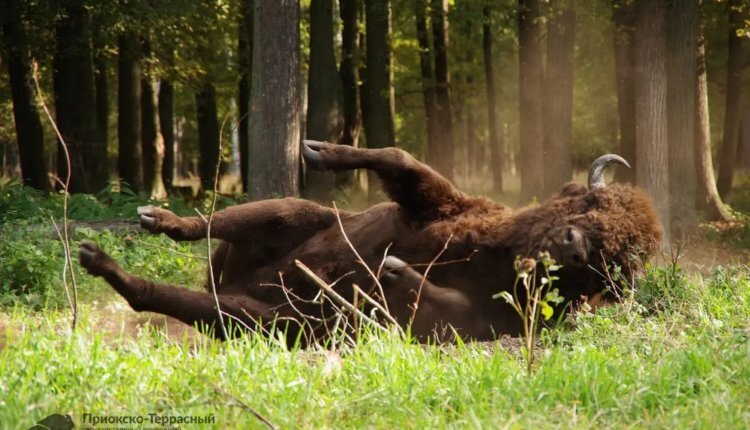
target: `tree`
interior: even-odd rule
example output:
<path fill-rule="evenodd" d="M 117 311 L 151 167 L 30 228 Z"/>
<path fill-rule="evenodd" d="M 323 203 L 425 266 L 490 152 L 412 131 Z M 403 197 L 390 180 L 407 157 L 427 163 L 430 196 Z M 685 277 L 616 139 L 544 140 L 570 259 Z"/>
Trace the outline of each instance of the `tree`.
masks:
<path fill-rule="evenodd" d="M 341 60 L 339 68 L 342 90 L 342 100 L 343 130 L 339 144 L 358 146 L 362 122 L 360 103 L 359 74 L 358 67 L 360 62 L 360 46 L 359 42 L 360 34 L 359 26 L 360 0 L 339 2 L 340 14 L 342 23 L 341 46 Z M 343 186 L 350 185 L 353 181 L 353 171 L 337 173 L 337 186 Z"/>
<path fill-rule="evenodd" d="M 710 128 L 705 55 L 705 40 L 701 33 L 696 46 L 697 54 L 697 73 L 695 77 L 696 98 L 695 107 L 694 134 L 696 159 L 697 183 L 697 200 L 698 208 L 702 210 L 706 218 L 710 220 L 728 220 L 732 218 L 722 201 L 717 189 L 712 159 L 711 133 Z"/>
<path fill-rule="evenodd" d="M 732 0 L 727 3 L 729 21 L 728 38 L 728 50 L 725 111 L 722 145 L 719 156 L 719 172 L 717 184 L 718 192 L 722 198 L 726 198 L 732 188 L 737 148 L 739 122 L 740 88 L 743 65 L 742 40 L 738 32 L 742 27 L 743 23 L 741 11 L 742 0 Z"/>
<path fill-rule="evenodd" d="M 172 82 L 168 79 L 162 79 L 159 86 L 158 101 L 158 111 L 160 132 L 162 136 L 164 144 L 164 152 L 163 163 L 161 171 L 162 179 L 165 189 L 168 194 L 172 192 L 174 181 L 175 155 L 174 149 L 175 137 L 173 120 L 174 116 L 174 88 Z"/>
<path fill-rule="evenodd" d="M 2 48 L 2 55 L 7 63 L 11 89 L 16 136 L 21 167 L 21 171 L 24 184 L 41 190 L 49 189 L 49 183 L 45 164 L 43 131 L 36 103 L 36 92 L 34 88 L 30 58 L 27 43 L 26 29 L 24 27 L 19 3 L 11 0 L 3 0 L 0 4 L 0 10 L 2 17 L 2 25 L 0 29 Z"/>
<path fill-rule="evenodd" d="M 119 36 L 118 45 L 118 164 L 119 178 L 130 186 L 133 190 L 138 191 L 142 189 L 141 159 L 141 148 L 139 144 L 141 124 L 140 105 L 140 46 L 136 35 L 131 31 L 125 31 Z"/>
<path fill-rule="evenodd" d="M 699 0 L 686 0 L 670 3 L 667 10 L 666 28 L 667 32 L 667 66 L 668 86 L 667 90 L 669 155 L 669 173 L 671 224 L 673 237 L 685 238 L 696 217 L 695 208 L 697 183 L 694 139 L 696 59 L 697 36 L 699 12 Z"/>
<path fill-rule="evenodd" d="M 575 13 L 573 0 L 552 1 L 547 34 L 547 72 L 545 78 L 545 93 L 547 98 L 544 104 L 545 119 L 544 124 L 544 195 L 549 196 L 559 191 L 560 185 L 572 180 L 572 134 L 573 88 L 575 32 Z"/>
<path fill-rule="evenodd" d="M 636 183 L 637 160 L 636 155 L 635 119 L 635 98 L 634 63 L 635 59 L 634 50 L 634 0 L 613 0 L 614 43 L 615 61 L 615 69 L 617 89 L 620 138 L 620 153 L 631 165 L 631 169 L 617 169 L 616 175 L 619 181 Z"/>
<path fill-rule="evenodd" d="M 542 73 L 543 69 L 541 43 L 541 21 L 539 0 L 518 0 L 519 53 L 519 118 L 521 193 L 520 198 L 521 202 L 527 202 L 540 195 L 544 185 L 543 155 L 542 101 L 543 79 Z"/>
<path fill-rule="evenodd" d="M 239 18 L 238 35 L 238 64 L 240 77 L 238 91 L 238 139 L 240 159 L 240 169 L 243 192 L 247 193 L 248 168 L 249 136 L 249 122 L 250 90 L 252 75 L 253 39 L 253 18 L 254 0 L 241 0 L 241 13 Z"/>
<path fill-rule="evenodd" d="M 213 190 L 216 171 L 216 166 L 219 161 L 220 156 L 219 151 L 219 135 L 220 131 L 217 116 L 217 110 L 216 93 L 214 85 L 206 80 L 195 94 L 196 109 L 198 130 L 199 160 L 199 173 L 202 192 Z"/>
<path fill-rule="evenodd" d="M 449 179 L 453 179 L 454 159 L 452 116 L 450 97 L 450 80 L 448 67 L 447 54 L 449 40 L 448 33 L 448 0 L 432 0 L 432 14 L 431 18 L 433 33 L 433 43 L 435 66 L 434 70 L 435 74 L 435 134 L 434 144 L 428 147 L 427 160 L 435 169 Z"/>
<path fill-rule="evenodd" d="M 308 82 L 306 138 L 329 142 L 337 142 L 341 139 L 344 125 L 342 113 L 342 83 L 338 73 L 334 49 L 333 18 L 333 0 L 312 0 L 310 8 L 310 52 Z M 330 172 L 321 172 L 308 169 L 305 174 L 305 192 L 307 196 L 324 201 L 332 200 L 334 187 L 335 175 Z"/>
<path fill-rule="evenodd" d="M 669 156 L 667 136 L 667 87 L 665 14 L 667 0 L 636 0 L 636 12 L 634 46 L 637 53 L 635 64 L 635 98 L 637 182 L 652 198 L 665 232 L 664 243 L 669 243 L 670 224 L 669 187 L 668 178 Z"/>
<path fill-rule="evenodd" d="M 154 90 L 154 84 L 151 71 L 146 61 L 146 68 L 142 74 L 140 82 L 141 90 L 141 141 L 144 191 L 149 195 L 158 195 L 162 193 L 161 178 L 161 170 L 162 164 L 161 155 L 163 151 L 159 131 L 159 119 L 157 109 L 157 95 Z M 145 60 L 152 56 L 149 38 L 145 37 L 142 42 L 142 52 Z"/>
<path fill-rule="evenodd" d="M 365 133 L 368 147 L 373 148 L 379 148 L 394 146 L 395 140 L 393 86 L 392 88 L 391 29 L 390 16 L 391 12 L 389 0 L 365 0 L 366 50 L 366 64 L 364 80 L 364 96 L 362 100 Z"/>
<path fill-rule="evenodd" d="M 437 135 L 437 124 L 435 80 L 432 64 L 432 53 L 429 34 L 427 28 L 427 19 L 426 12 L 427 6 L 423 0 L 414 1 L 415 9 L 417 39 L 419 47 L 420 57 L 420 69 L 422 85 L 422 91 L 425 114 L 425 119 L 427 131 L 427 152 L 434 151 L 439 145 Z"/>
<path fill-rule="evenodd" d="M 298 193 L 300 128 L 300 61 L 299 0 L 278 0 L 267 2 L 258 2 L 255 9 L 253 41 L 253 71 L 252 75 L 250 137 L 251 144 L 248 187 L 250 199 L 256 200 L 278 196 L 294 195 Z"/>
<path fill-rule="evenodd" d="M 61 16 L 55 27 L 55 39 L 56 45 L 53 63 L 53 81 L 55 100 L 56 121 L 59 129 L 68 146 L 72 171 L 69 191 L 73 193 L 87 192 L 92 193 L 100 190 L 107 184 L 106 167 L 106 145 L 99 141 L 99 133 L 97 127 L 91 30 L 91 25 L 87 7 L 83 2 L 61 2 Z M 63 176 L 67 169 L 64 151 L 58 150 L 58 175 Z"/>
<path fill-rule="evenodd" d="M 504 187 L 503 182 L 503 171 L 505 148 L 502 134 L 498 129 L 498 125 L 501 123 L 497 108 L 494 78 L 492 47 L 492 25 L 491 8 L 488 1 L 483 8 L 483 54 L 486 89 L 489 141 L 492 164 L 490 171 L 493 173 L 493 188 L 495 192 L 502 192 Z"/>

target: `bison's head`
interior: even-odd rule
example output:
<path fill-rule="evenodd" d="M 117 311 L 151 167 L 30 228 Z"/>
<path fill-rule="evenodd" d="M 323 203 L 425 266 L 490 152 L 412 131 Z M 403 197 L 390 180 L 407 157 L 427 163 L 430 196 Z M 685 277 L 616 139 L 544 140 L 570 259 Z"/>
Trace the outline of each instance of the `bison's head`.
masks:
<path fill-rule="evenodd" d="M 527 233 L 524 239 L 524 254 L 534 256 L 541 251 L 548 251 L 553 258 L 564 266 L 562 276 L 569 275 L 561 287 L 566 296 L 594 294 L 597 285 L 601 286 L 603 281 L 597 272 L 604 273 L 606 265 L 618 265 L 628 279 L 632 271 L 634 259 L 644 260 L 656 252 L 662 240 L 662 229 L 650 200 L 643 191 L 633 186 L 621 184 L 606 185 L 603 176 L 604 169 L 611 164 L 620 164 L 629 167 L 624 158 L 610 154 L 601 157 L 592 163 L 589 172 L 588 187 L 573 183 L 565 185 L 561 191 L 541 204 L 518 212 L 514 218 L 516 226 Z M 581 277 L 585 271 L 589 276 Z"/>

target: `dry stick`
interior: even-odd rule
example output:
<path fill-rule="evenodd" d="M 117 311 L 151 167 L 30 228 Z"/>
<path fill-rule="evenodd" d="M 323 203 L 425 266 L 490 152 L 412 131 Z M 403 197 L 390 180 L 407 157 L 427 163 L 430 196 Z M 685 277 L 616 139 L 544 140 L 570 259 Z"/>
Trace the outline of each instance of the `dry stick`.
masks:
<path fill-rule="evenodd" d="M 439 259 L 446 250 L 453 236 L 453 233 L 451 233 L 445 242 L 443 247 L 438 253 L 431 261 L 425 270 L 422 277 L 417 293 L 415 301 L 412 308 L 412 314 L 410 318 L 410 325 L 412 324 L 415 318 L 421 296 L 422 290 L 429 272 L 432 267 L 435 263 L 437 259 Z"/>
<path fill-rule="evenodd" d="M 37 75 L 38 69 L 38 65 L 34 59 L 32 62 L 33 78 L 37 92 L 37 97 L 55 132 L 61 144 L 65 155 L 67 171 L 65 183 L 63 185 L 64 196 L 63 201 L 63 226 L 61 238 L 64 250 L 65 258 L 65 263 L 63 271 L 63 283 L 73 315 L 72 325 L 71 326 L 73 331 L 77 327 L 78 309 L 77 285 L 71 256 L 67 212 L 68 214 L 68 193 L 71 176 L 71 161 L 69 151 L 67 145 L 54 120 L 44 100 Z M 69 269 L 73 292 L 73 300 L 71 300 L 68 283 L 67 284 L 66 268 Z M 60 234 L 60 230 L 53 218 L 52 221 L 56 231 Z"/>
<path fill-rule="evenodd" d="M 299 268 L 324 291 L 329 294 L 332 299 L 345 308 L 369 323 L 382 330 L 387 330 L 381 324 L 369 317 L 350 303 L 336 292 L 332 287 L 319 277 L 301 261 L 295 259 L 295 265 Z"/>
<path fill-rule="evenodd" d="M 394 318 L 390 315 L 386 309 L 365 292 L 356 284 L 352 284 L 352 288 L 354 289 L 355 293 L 362 296 L 367 302 L 371 304 L 377 309 L 381 311 L 381 312 L 388 321 L 400 329 L 400 327 Z"/>
<path fill-rule="evenodd" d="M 386 309 L 386 313 L 390 314 L 386 300 L 383 288 L 377 276 L 373 272 L 357 251 L 356 249 L 349 239 L 343 227 L 339 211 L 334 201 L 333 205 L 340 230 L 345 241 L 352 251 L 357 258 L 358 262 L 363 266 L 374 281 L 378 288 L 385 308 Z"/>

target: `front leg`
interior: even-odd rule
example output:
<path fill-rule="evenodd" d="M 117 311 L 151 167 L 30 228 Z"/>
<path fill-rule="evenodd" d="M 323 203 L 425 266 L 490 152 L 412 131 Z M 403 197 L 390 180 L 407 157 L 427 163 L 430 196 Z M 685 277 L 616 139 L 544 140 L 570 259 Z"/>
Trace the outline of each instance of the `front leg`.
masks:
<path fill-rule="evenodd" d="M 380 178 L 386 191 L 393 201 L 399 204 L 413 219 L 427 222 L 446 218 L 454 215 L 466 209 L 468 199 L 466 195 L 454 187 L 452 183 L 430 167 L 420 162 L 408 153 L 397 148 L 366 149 L 309 140 L 303 142 L 303 156 L 309 166 L 318 170 L 343 170 L 363 168 L 375 171 Z"/>

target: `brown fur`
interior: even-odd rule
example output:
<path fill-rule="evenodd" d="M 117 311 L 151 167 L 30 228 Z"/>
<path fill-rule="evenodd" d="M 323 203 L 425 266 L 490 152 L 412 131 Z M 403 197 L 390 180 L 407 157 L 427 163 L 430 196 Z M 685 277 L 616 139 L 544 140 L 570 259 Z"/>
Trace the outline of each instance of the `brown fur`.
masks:
<path fill-rule="evenodd" d="M 584 257 L 586 265 L 567 264 L 560 270 L 557 288 L 570 302 L 594 296 L 604 289 L 605 281 L 600 275 L 606 263 L 619 265 L 628 279 L 631 273 L 632 257 L 649 258 L 661 243 L 662 231 L 648 197 L 638 189 L 624 184 L 589 190 L 579 184 L 566 184 L 558 194 L 539 205 L 514 211 L 485 198 L 466 195 L 438 174 L 403 151 L 392 148 L 367 150 L 318 143 L 306 148 L 305 158 L 313 168 L 339 170 L 365 167 L 377 173 L 394 202 L 381 204 L 359 213 L 340 212 L 343 229 L 369 267 L 378 268 L 389 245 L 389 253 L 408 263 L 412 267 L 392 267 L 381 280 L 391 313 L 404 326 L 412 318 L 412 306 L 426 267 L 448 242 L 446 250 L 429 272 L 411 331 L 423 340 L 433 335 L 436 328 L 451 325 L 459 334 L 472 339 L 490 339 L 502 333 L 519 334 L 521 321 L 507 304 L 491 297 L 499 291 L 511 291 L 515 277 L 513 262 L 517 256 L 534 257 L 545 247 L 558 250 L 563 259 Z M 343 277 L 335 289 L 351 301 L 353 282 L 374 293 L 373 283 L 344 240 L 334 210 L 308 201 L 291 198 L 248 203 L 215 213 L 211 236 L 223 240 L 212 260 L 222 310 L 252 327 L 277 319 L 288 321 L 289 339 L 294 339 L 301 329 L 305 336 L 326 336 L 326 325 L 312 322 L 331 316 L 334 309 L 310 302 L 320 291 L 293 263 L 299 259 L 329 283 Z M 88 242 L 81 247 L 81 262 L 93 275 L 102 276 L 137 310 L 148 310 L 168 314 L 189 324 L 215 325 L 217 318 L 212 295 L 153 283 L 132 277 L 96 246 Z M 198 240 L 206 237 L 206 223 L 198 217 L 181 218 L 163 209 L 149 208 L 140 215 L 143 227 L 155 233 L 163 233 L 177 240 Z M 279 284 L 283 283 L 299 299 L 293 306 Z M 299 312 L 312 316 L 303 325 Z M 563 244 L 572 237 L 575 246 Z"/>

